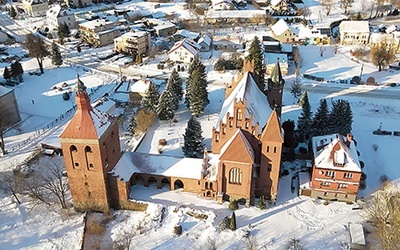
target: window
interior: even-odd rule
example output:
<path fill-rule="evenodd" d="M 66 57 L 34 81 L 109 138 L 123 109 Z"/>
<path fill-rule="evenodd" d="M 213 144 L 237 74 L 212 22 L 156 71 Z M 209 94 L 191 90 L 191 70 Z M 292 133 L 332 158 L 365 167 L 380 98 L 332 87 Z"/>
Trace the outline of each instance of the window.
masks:
<path fill-rule="evenodd" d="M 233 125 L 233 121 L 229 121 L 229 127 L 232 127 Z"/>
<path fill-rule="evenodd" d="M 95 168 L 94 167 L 94 166 L 91 162 L 89 165 L 90 170 L 91 169 Z"/>
<path fill-rule="evenodd" d="M 324 196 L 327 196 L 328 195 L 327 192 L 324 192 Z"/>
<path fill-rule="evenodd" d="M 330 186 L 330 182 L 321 182 L 321 186 Z"/>
<path fill-rule="evenodd" d="M 249 128 L 249 124 L 250 123 L 246 122 L 245 127 L 247 130 Z"/>
<path fill-rule="evenodd" d="M 219 142 L 220 136 L 218 135 L 216 135 L 215 140 L 217 142 Z"/>
<path fill-rule="evenodd" d="M 242 171 L 238 168 L 232 168 L 229 173 L 229 183 L 232 184 L 236 184 L 240 185 L 242 181 Z"/>
<path fill-rule="evenodd" d="M 76 163 L 74 164 L 76 168 L 79 168 L 79 163 L 78 162 L 74 162 Z"/>
<path fill-rule="evenodd" d="M 266 151 L 268 154 L 269 150 L 269 146 L 266 147 Z"/>
<path fill-rule="evenodd" d="M 114 136 L 114 131 L 112 131 L 111 134 L 111 138 L 115 137 Z"/>
<path fill-rule="evenodd" d="M 348 179 L 352 179 L 353 177 L 353 173 L 344 173 L 344 178 Z"/>
<path fill-rule="evenodd" d="M 326 171 L 325 176 L 330 177 L 334 177 L 335 176 L 335 172 L 333 171 Z"/>
<path fill-rule="evenodd" d="M 274 153 L 276 153 L 277 149 L 277 147 L 274 147 Z"/>
<path fill-rule="evenodd" d="M 226 134 L 226 127 L 223 127 L 222 133 L 225 134 Z"/>
<path fill-rule="evenodd" d="M 239 109 L 237 111 L 237 120 L 242 120 L 242 111 L 243 110 Z"/>
<path fill-rule="evenodd" d="M 72 145 L 70 147 L 70 151 L 73 152 L 77 152 L 77 150 L 76 146 Z"/>
<path fill-rule="evenodd" d="M 86 146 L 85 148 L 85 152 L 88 153 L 92 153 L 91 147 L 90 146 Z"/>
<path fill-rule="evenodd" d="M 272 171 L 272 165 L 273 164 L 269 163 L 268 162 L 267 171 Z"/>
<path fill-rule="evenodd" d="M 338 185 L 338 189 L 345 189 L 349 186 L 347 184 L 339 183 Z"/>

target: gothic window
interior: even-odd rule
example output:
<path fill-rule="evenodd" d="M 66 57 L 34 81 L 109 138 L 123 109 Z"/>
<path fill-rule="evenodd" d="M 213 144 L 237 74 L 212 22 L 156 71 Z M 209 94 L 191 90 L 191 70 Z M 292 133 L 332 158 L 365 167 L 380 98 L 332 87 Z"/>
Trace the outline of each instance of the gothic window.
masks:
<path fill-rule="evenodd" d="M 233 121 L 231 121 L 233 120 L 229 121 L 229 127 L 232 127 L 233 125 Z"/>
<path fill-rule="evenodd" d="M 248 129 L 249 127 L 249 122 L 246 122 L 245 128 Z"/>
<path fill-rule="evenodd" d="M 229 183 L 232 184 L 236 184 L 241 185 L 242 179 L 242 171 L 238 168 L 232 168 L 229 173 Z"/>
<path fill-rule="evenodd" d="M 115 137 L 114 136 L 114 131 L 112 131 L 111 134 L 111 138 Z"/>
<path fill-rule="evenodd" d="M 237 111 L 237 120 L 242 120 L 242 111 L 243 110 L 239 109 Z"/>
<path fill-rule="evenodd" d="M 208 182 L 205 182 L 205 189 L 208 189 Z"/>
<path fill-rule="evenodd" d="M 76 146 L 72 145 L 70 147 L 70 152 L 77 152 L 77 150 Z"/>
<path fill-rule="evenodd" d="M 226 134 L 226 127 L 223 127 L 222 133 L 225 134 Z"/>
<path fill-rule="evenodd" d="M 70 149 L 70 154 L 72 166 L 75 169 L 79 169 L 79 164 L 80 163 L 76 162 L 77 156 L 76 158 L 77 151 L 77 147 L 75 145 L 71 145 L 69 149 Z"/>
<path fill-rule="evenodd" d="M 220 135 L 216 135 L 215 140 L 217 142 L 219 142 L 220 137 L 218 136 Z"/>
<path fill-rule="evenodd" d="M 90 146 L 86 146 L 85 148 L 85 152 L 90 153 L 92 153 L 92 150 Z"/>
<path fill-rule="evenodd" d="M 269 163 L 268 162 L 267 171 L 272 171 L 272 165 L 273 164 Z"/>

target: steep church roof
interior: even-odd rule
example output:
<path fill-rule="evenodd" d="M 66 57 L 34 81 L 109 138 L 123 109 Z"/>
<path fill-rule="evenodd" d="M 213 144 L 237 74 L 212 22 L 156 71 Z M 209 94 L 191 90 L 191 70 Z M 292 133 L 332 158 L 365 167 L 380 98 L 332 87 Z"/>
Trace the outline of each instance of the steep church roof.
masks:
<path fill-rule="evenodd" d="M 79 79 L 79 75 L 77 75 L 77 79 L 74 87 L 77 110 L 74 116 L 70 121 L 63 132 L 61 133 L 60 138 L 88 139 L 99 139 L 108 128 L 111 124 L 114 119 L 114 116 L 100 111 L 92 107 L 90 103 L 90 98 L 86 91 L 86 87 L 83 82 Z"/>
<path fill-rule="evenodd" d="M 254 126 L 258 121 L 259 129 L 258 134 L 261 134 L 263 128 L 267 122 L 270 115 L 272 111 L 268 102 L 267 98 L 264 93 L 261 92 L 250 72 L 246 72 L 240 81 L 232 92 L 224 102 L 221 110 L 219 118 L 216 125 L 216 131 L 219 131 L 220 127 L 220 122 L 226 123 L 227 116 L 228 112 L 230 117 L 233 117 L 234 113 L 234 103 L 241 101 L 246 101 L 246 118 L 248 118 L 251 114 L 253 117 L 251 126 Z"/>
<path fill-rule="evenodd" d="M 249 161 L 254 162 L 255 158 L 255 154 L 254 150 L 252 146 L 243 133 L 241 129 L 238 128 L 234 135 L 231 138 L 223 147 L 221 150 L 221 154 L 220 159 L 228 158 L 231 161 L 242 162 L 246 162 Z M 247 157 L 247 161 L 246 160 Z"/>

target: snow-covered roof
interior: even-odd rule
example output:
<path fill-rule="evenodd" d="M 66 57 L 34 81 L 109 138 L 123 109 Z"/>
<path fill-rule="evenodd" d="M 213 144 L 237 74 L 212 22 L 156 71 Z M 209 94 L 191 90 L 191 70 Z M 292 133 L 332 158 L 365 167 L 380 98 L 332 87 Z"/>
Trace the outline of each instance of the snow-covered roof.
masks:
<path fill-rule="evenodd" d="M 111 124 L 114 118 L 115 117 L 107 113 L 101 111 L 97 109 L 93 108 L 93 110 L 89 112 L 91 117 L 99 139 Z"/>
<path fill-rule="evenodd" d="M 258 125 L 259 130 L 258 132 L 260 135 L 264 126 L 265 126 L 272 111 L 267 100 L 267 98 L 264 93 L 261 92 L 254 79 L 250 73 L 246 72 L 240 81 L 232 92 L 224 102 L 216 125 L 216 131 L 219 131 L 220 122 L 226 123 L 226 117 L 229 112 L 229 117 L 233 117 L 234 113 L 234 106 L 235 102 L 246 101 L 246 119 L 251 115 L 253 116 L 252 123 L 253 127 L 258 121 L 259 127 Z"/>
<path fill-rule="evenodd" d="M 212 0 L 211 3 L 212 1 L 212 5 L 216 5 L 224 3 L 228 4 L 232 4 L 232 1 L 230 0 Z"/>
<path fill-rule="evenodd" d="M 148 35 L 149 33 L 145 31 L 132 31 L 128 32 L 122 35 L 124 37 L 142 37 Z"/>
<path fill-rule="evenodd" d="M 54 4 L 52 8 L 49 8 L 46 13 L 47 18 L 48 17 L 52 17 L 52 16 L 56 17 L 63 16 L 69 16 L 74 15 L 74 13 L 66 9 L 65 9 L 61 11 L 61 6 L 58 4 Z"/>
<path fill-rule="evenodd" d="M 285 0 L 272 0 L 270 1 L 271 5 L 271 6 L 275 6 L 282 2 L 285 4 L 287 4 Z"/>
<path fill-rule="evenodd" d="M 146 153 L 130 152 L 124 152 L 116 166 L 109 172 L 123 181 L 129 181 L 130 177 L 135 173 L 143 173 L 166 176 L 182 178 L 201 179 L 201 174 L 203 159 L 187 158 L 182 158 L 164 155 L 155 155 Z"/>
<path fill-rule="evenodd" d="M 281 52 L 285 52 L 289 53 L 293 52 L 293 44 L 289 43 L 282 43 L 281 46 Z"/>
<path fill-rule="evenodd" d="M 265 16 L 265 10 L 209 10 L 207 13 L 207 18 L 252 18 L 255 16 Z"/>
<path fill-rule="evenodd" d="M 161 30 L 171 28 L 175 28 L 176 26 L 175 24 L 168 22 L 163 23 L 165 24 L 160 24 L 156 26 L 153 27 L 153 29 L 157 31 L 157 30 Z"/>
<path fill-rule="evenodd" d="M 1 97 L 7 94 L 12 91 L 14 90 L 10 89 L 9 89 L 0 85 L 0 97 Z"/>
<path fill-rule="evenodd" d="M 192 55 L 196 55 L 199 53 L 199 49 L 202 47 L 196 43 L 192 41 L 187 38 L 184 39 L 180 41 L 175 43 L 174 45 L 168 53 L 171 53 L 177 49 L 181 47 L 182 47 L 189 51 Z"/>
<path fill-rule="evenodd" d="M 89 21 L 79 24 L 81 26 L 89 29 L 93 29 L 98 27 L 106 25 L 113 24 L 113 22 L 106 19 L 97 19 L 95 20 Z"/>
<path fill-rule="evenodd" d="M 320 30 L 313 28 L 315 29 L 311 29 L 307 26 L 305 26 L 301 24 L 301 25 L 298 26 L 298 36 L 300 39 L 311 38 L 315 38 L 328 37 L 325 35 L 321 34 Z"/>
<path fill-rule="evenodd" d="M 356 244 L 361 246 L 365 246 L 366 244 L 365 238 L 364 235 L 364 230 L 362 224 L 358 223 L 349 223 L 349 229 L 351 241 L 352 244 Z"/>
<path fill-rule="evenodd" d="M 394 25 L 390 25 L 388 28 L 387 26 L 386 33 L 389 34 L 397 30 L 397 27 Z"/>
<path fill-rule="evenodd" d="M 137 93 L 145 93 L 149 87 L 150 85 L 150 81 L 145 79 L 141 79 L 141 80 L 134 82 L 130 87 L 130 92 Z"/>
<path fill-rule="evenodd" d="M 184 37 L 189 38 L 194 40 L 198 38 L 200 34 L 196 32 L 193 32 L 183 29 L 179 30 L 178 29 L 174 35 L 179 35 Z"/>
<path fill-rule="evenodd" d="M 352 33 L 368 33 L 370 32 L 369 27 L 369 22 L 367 21 L 342 21 L 339 26 L 341 32 Z"/>
<path fill-rule="evenodd" d="M 271 28 L 275 35 L 279 35 L 278 36 L 282 34 L 287 30 L 289 29 L 289 28 L 288 24 L 283 20 L 285 19 L 279 19 L 279 21 L 275 23 L 275 24 L 271 26 Z"/>
<path fill-rule="evenodd" d="M 361 168 L 359 162 L 357 151 L 353 139 L 350 143 L 350 148 L 346 144 L 346 139 L 342 135 L 336 134 L 331 135 L 312 137 L 312 147 L 314 155 L 314 164 L 316 168 L 331 169 L 344 171 L 361 172 Z M 341 166 L 335 166 L 334 161 L 340 164 L 344 164 Z"/>
<path fill-rule="evenodd" d="M 144 17 L 153 15 L 152 14 L 151 11 L 145 8 L 144 9 L 140 9 L 132 10 L 126 13 L 127 16 L 132 17 L 140 16 Z"/>
<path fill-rule="evenodd" d="M 211 41 L 212 41 L 210 37 L 206 35 L 202 36 L 198 41 L 198 44 L 201 44 L 203 41 L 206 45 L 210 46 L 211 45 Z"/>

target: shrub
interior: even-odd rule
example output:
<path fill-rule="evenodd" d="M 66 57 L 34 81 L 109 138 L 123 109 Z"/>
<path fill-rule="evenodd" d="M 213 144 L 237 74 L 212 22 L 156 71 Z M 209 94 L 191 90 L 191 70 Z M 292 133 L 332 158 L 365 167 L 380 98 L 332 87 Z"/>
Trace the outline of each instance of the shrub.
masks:
<path fill-rule="evenodd" d="M 282 173 L 282 176 L 286 176 L 289 175 L 289 171 L 286 169 L 284 169 Z"/>
<path fill-rule="evenodd" d="M 120 201 L 119 204 L 120 205 L 119 208 L 124 210 L 139 211 L 146 211 L 148 206 L 148 204 L 134 201 Z"/>
<path fill-rule="evenodd" d="M 175 227 L 174 225 L 174 230 L 173 231 L 175 235 L 181 235 L 182 233 L 182 226 L 180 225 L 176 225 Z"/>
<path fill-rule="evenodd" d="M 234 212 L 233 211 L 230 221 L 230 229 L 233 231 L 235 231 L 237 227 L 236 222 L 236 217 Z"/>
<path fill-rule="evenodd" d="M 62 96 L 63 99 L 67 101 L 68 100 L 70 99 L 70 94 L 68 92 L 64 92 Z"/>
<path fill-rule="evenodd" d="M 354 76 L 351 80 L 350 83 L 352 84 L 356 84 L 356 85 L 360 84 L 361 80 L 362 79 L 358 76 Z"/>
<path fill-rule="evenodd" d="M 88 226 L 87 229 L 87 233 L 91 234 L 92 235 L 103 235 L 105 231 L 105 227 L 100 223 L 95 221 L 91 221 Z"/>
<path fill-rule="evenodd" d="M 328 204 L 329 206 L 329 201 L 327 200 L 326 199 L 323 203 L 323 205 L 327 206 Z"/>
<path fill-rule="evenodd" d="M 377 144 L 373 144 L 372 147 L 374 151 L 377 151 L 379 147 Z"/>
<path fill-rule="evenodd" d="M 266 207 L 266 202 L 264 196 L 261 196 L 258 202 L 257 206 L 259 209 L 264 210 Z"/>
<path fill-rule="evenodd" d="M 382 184 L 388 181 L 389 181 L 389 179 L 387 175 L 383 175 L 381 176 L 380 176 L 379 180 L 381 183 Z"/>
<path fill-rule="evenodd" d="M 208 215 L 199 213 L 195 213 L 194 211 L 187 211 L 186 214 L 188 214 L 190 216 L 198 219 L 202 219 L 206 220 L 208 217 Z"/>
<path fill-rule="evenodd" d="M 137 132 L 145 132 L 153 123 L 156 117 L 156 115 L 154 112 L 143 109 L 139 109 L 137 112 L 136 121 L 137 119 L 137 124 L 136 128 Z"/>
<path fill-rule="evenodd" d="M 225 216 L 224 219 L 223 218 L 219 225 L 219 230 L 222 231 L 223 231 L 229 228 L 230 222 L 230 218 L 227 216 Z"/>
<path fill-rule="evenodd" d="M 395 87 L 398 85 L 395 83 L 388 83 L 384 85 L 387 85 L 385 86 Z"/>
<path fill-rule="evenodd" d="M 238 201 L 234 199 L 231 199 L 229 205 L 229 209 L 231 210 L 235 210 L 239 209 Z"/>

